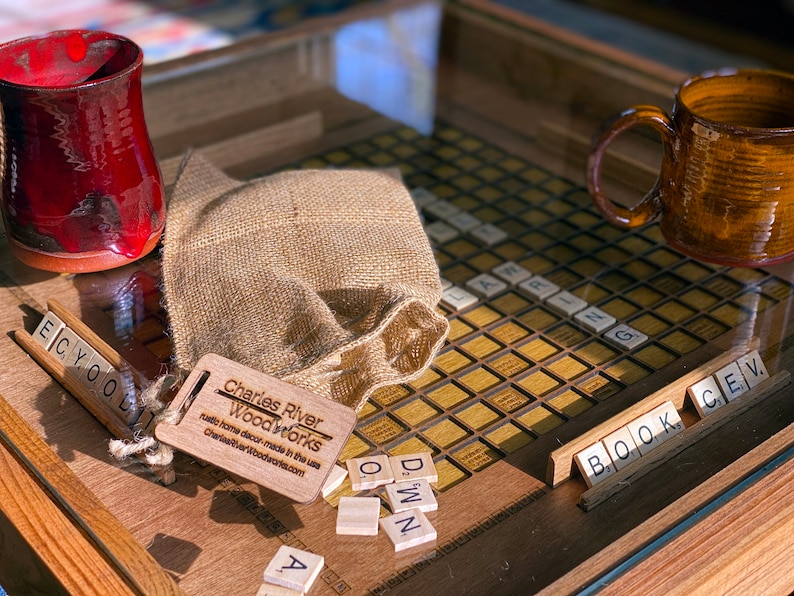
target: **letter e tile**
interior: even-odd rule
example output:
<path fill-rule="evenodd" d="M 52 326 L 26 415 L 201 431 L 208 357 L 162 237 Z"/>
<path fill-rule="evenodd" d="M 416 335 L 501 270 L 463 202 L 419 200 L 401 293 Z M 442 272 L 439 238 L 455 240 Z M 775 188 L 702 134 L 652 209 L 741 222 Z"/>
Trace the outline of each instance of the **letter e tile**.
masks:
<path fill-rule="evenodd" d="M 733 362 L 718 371 L 714 375 L 725 398 L 729 401 L 739 397 L 749 389 L 747 382 L 742 373 L 738 363 Z"/>
<path fill-rule="evenodd" d="M 282 545 L 275 556 L 268 565 L 264 573 L 264 581 L 302 592 L 307 592 L 323 567 L 324 563 L 324 557 L 285 545 Z"/>
<path fill-rule="evenodd" d="M 616 469 L 603 443 L 599 441 L 574 455 L 574 460 L 582 474 L 588 487 L 591 488 L 595 485 L 603 481 L 615 473 Z"/>
<path fill-rule="evenodd" d="M 37 327 L 32 336 L 34 340 L 43 346 L 45 350 L 49 350 L 53 342 L 65 326 L 64 322 L 52 312 L 47 312 Z"/>

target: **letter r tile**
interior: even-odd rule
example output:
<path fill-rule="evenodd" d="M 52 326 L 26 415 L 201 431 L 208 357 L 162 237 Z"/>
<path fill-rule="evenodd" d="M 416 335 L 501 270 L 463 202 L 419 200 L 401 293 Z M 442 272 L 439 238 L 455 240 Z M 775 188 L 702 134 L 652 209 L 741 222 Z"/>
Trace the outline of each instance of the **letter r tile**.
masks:
<path fill-rule="evenodd" d="M 585 449 L 574 455 L 574 460 L 583 476 L 588 487 L 588 489 L 612 476 L 617 471 L 603 443 L 600 441 L 591 445 Z"/>

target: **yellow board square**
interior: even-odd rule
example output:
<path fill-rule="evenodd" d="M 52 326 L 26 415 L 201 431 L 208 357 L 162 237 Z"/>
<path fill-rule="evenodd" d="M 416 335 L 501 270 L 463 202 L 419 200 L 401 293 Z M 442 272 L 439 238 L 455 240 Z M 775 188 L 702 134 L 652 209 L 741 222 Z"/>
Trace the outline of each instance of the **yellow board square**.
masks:
<path fill-rule="evenodd" d="M 551 344 L 542 338 L 539 337 L 521 346 L 517 347 L 517 351 L 531 360 L 538 362 L 545 360 L 559 352 L 559 348 Z"/>
<path fill-rule="evenodd" d="M 495 386 L 501 382 L 501 379 L 483 367 L 480 367 L 471 372 L 461 376 L 459 380 L 462 384 L 476 393 L 485 391 Z"/>
<path fill-rule="evenodd" d="M 418 426 L 435 417 L 441 412 L 421 399 L 415 399 L 410 402 L 394 410 L 393 413 L 410 426 Z"/>
<path fill-rule="evenodd" d="M 600 401 L 604 400 L 616 394 L 621 390 L 621 386 L 601 374 L 597 374 L 577 383 L 577 387 L 588 395 Z"/>
<path fill-rule="evenodd" d="M 530 332 L 523 327 L 511 321 L 493 329 L 491 333 L 494 337 L 505 344 L 512 344 L 528 336 Z"/>
<path fill-rule="evenodd" d="M 647 369 L 627 358 L 617 362 L 612 365 L 605 368 L 605 371 L 611 376 L 626 384 L 632 384 L 648 376 L 650 373 Z"/>
<path fill-rule="evenodd" d="M 508 315 L 514 314 L 524 309 L 530 305 L 529 301 L 518 294 L 514 292 L 509 292 L 491 300 L 491 305 Z"/>
<path fill-rule="evenodd" d="M 462 190 L 467 191 L 471 190 L 482 183 L 476 177 L 469 175 L 463 175 L 453 180 L 452 183 L 453 184 Z"/>
<path fill-rule="evenodd" d="M 449 375 L 464 368 L 473 362 L 473 360 L 458 350 L 453 348 L 439 354 L 434 361 L 434 365 L 443 372 Z"/>
<path fill-rule="evenodd" d="M 634 353 L 636 358 L 645 364 L 657 370 L 676 359 L 677 356 L 655 344 L 651 344 L 641 348 Z"/>
<path fill-rule="evenodd" d="M 693 320 L 686 323 L 685 325 L 686 329 L 698 336 L 706 339 L 711 340 L 726 332 L 730 328 L 707 316 L 700 316 Z"/>
<path fill-rule="evenodd" d="M 457 466 L 446 459 L 436 462 L 436 469 L 438 476 L 438 482 L 435 486 L 439 492 L 443 492 L 451 488 L 469 477 L 471 474 L 462 470 Z"/>
<path fill-rule="evenodd" d="M 657 272 L 659 269 L 658 267 L 640 259 L 635 259 L 625 264 L 622 268 L 622 271 L 638 279 L 647 279 Z"/>
<path fill-rule="evenodd" d="M 726 303 L 710 311 L 711 315 L 720 320 L 733 327 L 737 326 L 749 318 L 749 314 L 742 309 L 731 303 Z"/>
<path fill-rule="evenodd" d="M 549 404 L 561 411 L 568 417 L 574 417 L 591 408 L 594 404 L 571 389 L 565 391 L 560 395 L 548 400 Z"/>
<path fill-rule="evenodd" d="M 380 411 L 380 408 L 375 405 L 371 400 L 367 400 L 358 412 L 357 415 L 359 421 L 363 420 L 367 418 Z"/>
<path fill-rule="evenodd" d="M 701 346 L 705 341 L 695 337 L 681 330 L 676 330 L 660 340 L 660 343 L 673 350 L 681 354 L 686 354 Z"/>
<path fill-rule="evenodd" d="M 777 302 L 754 289 L 743 293 L 733 299 L 738 305 L 753 312 L 762 312 L 777 303 Z"/>
<path fill-rule="evenodd" d="M 475 441 L 452 453 L 453 457 L 466 468 L 474 472 L 480 471 L 502 458 L 497 452 L 480 441 Z"/>
<path fill-rule="evenodd" d="M 494 252 L 506 260 L 514 261 L 524 256 L 527 250 L 521 245 L 515 242 L 505 242 L 492 249 Z"/>
<path fill-rule="evenodd" d="M 503 260 L 490 252 L 484 252 L 469 259 L 468 263 L 480 271 L 487 272 L 503 263 Z"/>
<path fill-rule="evenodd" d="M 456 417 L 470 428 L 476 431 L 482 430 L 502 417 L 493 410 L 479 402 L 461 411 L 456 413 Z"/>
<path fill-rule="evenodd" d="M 475 328 L 462 320 L 457 318 L 456 318 L 449 321 L 449 328 L 448 339 L 451 341 L 455 341 L 473 332 Z"/>
<path fill-rule="evenodd" d="M 648 307 L 654 304 L 663 298 L 663 295 L 659 292 L 647 286 L 643 285 L 626 292 L 625 293 L 626 298 L 640 305 Z"/>
<path fill-rule="evenodd" d="M 597 366 L 602 364 L 616 357 L 618 353 L 615 349 L 600 341 L 596 340 L 575 349 L 575 354 L 590 363 Z"/>
<path fill-rule="evenodd" d="M 441 387 L 430 392 L 426 396 L 442 408 L 449 409 L 453 408 L 469 398 L 469 394 L 455 384 L 447 383 Z"/>
<path fill-rule="evenodd" d="M 552 372 L 562 378 L 569 381 L 578 377 L 590 370 L 588 366 L 571 356 L 567 355 L 546 366 Z"/>
<path fill-rule="evenodd" d="M 694 288 L 680 295 L 680 299 L 687 304 L 697 310 L 706 310 L 714 305 L 718 301 L 717 297 L 698 288 Z"/>
<path fill-rule="evenodd" d="M 687 306 L 675 300 L 671 300 L 653 309 L 656 313 L 674 323 L 678 323 L 694 315 L 695 311 Z"/>
<path fill-rule="evenodd" d="M 473 197 L 466 195 L 462 195 L 449 200 L 452 204 L 465 211 L 471 211 L 480 206 L 481 202 Z"/>
<path fill-rule="evenodd" d="M 527 404 L 532 400 L 512 386 L 502 390 L 486 398 L 488 402 L 505 412 L 514 412 Z"/>
<path fill-rule="evenodd" d="M 621 298 L 617 297 L 598 307 L 620 321 L 625 320 L 630 316 L 634 314 L 639 310 L 637 306 L 632 304 Z"/>
<path fill-rule="evenodd" d="M 474 356 L 481 359 L 497 352 L 503 347 L 486 335 L 480 335 L 461 344 L 461 347 Z"/>
<path fill-rule="evenodd" d="M 649 336 L 655 336 L 660 334 L 670 328 L 669 324 L 654 315 L 646 313 L 634 319 L 629 323 L 631 327 Z"/>
<path fill-rule="evenodd" d="M 764 293 L 779 300 L 783 300 L 789 297 L 792 292 L 792 287 L 790 284 L 786 283 L 781 280 L 773 278 L 773 279 L 765 281 L 761 284 L 761 288 Z"/>
<path fill-rule="evenodd" d="M 681 255 L 671 250 L 664 248 L 660 248 L 647 255 L 648 260 L 664 268 L 672 266 L 683 258 Z"/>
<path fill-rule="evenodd" d="M 518 421 L 529 428 L 534 432 L 541 435 L 552 430 L 563 423 L 564 419 L 561 416 L 542 406 L 538 406 L 517 417 Z"/>
<path fill-rule="evenodd" d="M 422 434 L 434 444 L 443 449 L 458 443 L 469 436 L 468 431 L 450 419 L 445 419 L 423 431 Z"/>
<path fill-rule="evenodd" d="M 583 342 L 588 336 L 584 334 L 580 329 L 566 323 L 547 332 L 547 336 L 556 343 L 564 347 L 571 347 Z"/>
<path fill-rule="evenodd" d="M 691 282 L 697 282 L 711 274 L 712 270 L 701 264 L 692 261 L 688 261 L 679 266 L 674 270 L 677 274 Z"/>
<path fill-rule="evenodd" d="M 342 450 L 338 459 L 340 462 L 344 462 L 348 459 L 360 457 L 371 450 L 371 446 L 364 441 L 355 434 L 352 434 Z"/>
<path fill-rule="evenodd" d="M 489 362 L 489 365 L 500 374 L 506 378 L 514 376 L 526 370 L 532 365 L 512 352 L 499 357 Z"/>
<path fill-rule="evenodd" d="M 540 255 L 536 254 L 519 260 L 518 263 L 523 267 L 536 274 L 541 275 L 545 274 L 555 266 L 554 262 Z"/>
<path fill-rule="evenodd" d="M 409 390 L 399 385 L 392 385 L 390 386 L 382 387 L 373 392 L 371 399 L 372 399 L 381 406 L 387 407 L 400 401 L 410 394 Z"/>
<path fill-rule="evenodd" d="M 443 249 L 458 259 L 464 258 L 477 251 L 479 247 L 470 241 L 465 239 L 459 239 L 446 243 Z"/>
<path fill-rule="evenodd" d="M 483 305 L 477 307 L 466 313 L 467 320 L 481 327 L 485 327 L 494 322 L 502 318 L 502 315 L 488 306 Z"/>
<path fill-rule="evenodd" d="M 545 395 L 552 391 L 561 385 L 560 381 L 553 377 L 543 370 L 539 370 L 517 381 L 517 383 L 521 388 L 538 397 Z"/>
<path fill-rule="evenodd" d="M 486 439 L 496 446 L 505 453 L 512 453 L 534 440 L 532 436 L 522 430 L 512 423 L 509 422 L 484 435 Z"/>
<path fill-rule="evenodd" d="M 490 186 L 489 187 L 485 187 L 478 190 L 474 193 L 476 196 L 486 202 L 490 203 L 502 197 L 503 195 L 502 191 Z M 494 213 L 498 213 L 498 212 L 494 210 Z M 478 217 L 483 218 L 478 215 Z"/>
<path fill-rule="evenodd" d="M 388 450 L 389 455 L 395 456 L 402 455 L 408 455 L 418 453 L 428 453 L 433 454 L 434 450 L 420 439 L 415 436 L 413 436 L 408 439 L 398 444 L 394 447 Z"/>
<path fill-rule="evenodd" d="M 557 316 L 545 309 L 538 307 L 518 317 L 520 321 L 532 329 L 539 330 L 545 329 L 560 320 Z"/>
<path fill-rule="evenodd" d="M 406 429 L 390 416 L 386 415 L 379 418 L 369 423 L 359 427 L 359 432 L 371 441 L 377 444 L 383 444 L 389 442 L 403 433 Z"/>
<path fill-rule="evenodd" d="M 409 383 L 410 386 L 416 389 L 420 389 L 428 386 L 434 383 L 440 379 L 441 375 L 433 370 L 428 368 L 421 376 L 414 380 Z"/>

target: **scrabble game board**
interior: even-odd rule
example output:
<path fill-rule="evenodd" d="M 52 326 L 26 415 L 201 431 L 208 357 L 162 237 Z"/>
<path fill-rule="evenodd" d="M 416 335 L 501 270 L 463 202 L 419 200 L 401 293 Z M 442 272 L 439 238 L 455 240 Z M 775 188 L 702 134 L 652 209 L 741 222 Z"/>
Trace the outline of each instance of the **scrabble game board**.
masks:
<path fill-rule="evenodd" d="M 583 188 L 455 126 L 439 121 L 430 137 L 402 125 L 368 138 L 288 165 L 292 168 L 399 168 L 421 214 L 438 262 L 445 291 L 439 308 L 451 321 L 448 341 L 428 371 L 413 383 L 378 390 L 361 409 L 357 426 L 339 461 L 379 454 L 398 455 L 429 453 L 440 477 L 434 487 L 441 515 L 456 510 L 455 522 L 443 517 L 433 522 L 439 531 L 438 542 L 400 563 L 396 571 L 362 584 L 332 560 L 321 577 L 326 586 L 337 593 L 410 589 L 411 580 L 464 544 L 473 543 L 512 515 L 545 515 L 559 491 L 584 491 L 581 476 L 554 491 L 543 482 L 549 452 L 722 351 L 730 344 L 721 342 L 775 306 L 785 306 L 792 294 L 792 283 L 768 271 L 706 265 L 683 256 L 665 245 L 655 224 L 634 230 L 617 229 L 603 221 Z M 75 276 L 71 282 L 102 308 L 122 342 L 145 347 L 149 361 L 165 365 L 172 355 L 158 285 L 158 262 L 152 256 L 130 270 Z M 177 458 L 177 478 L 185 475 L 216 486 L 267 535 L 274 535 L 290 546 L 316 551 L 328 540 L 284 519 L 265 502 L 216 467 L 201 468 Z M 380 497 L 388 514 L 384 487 L 356 492 L 348 480 L 309 510 L 332 521 L 341 498 L 355 495 Z M 508 475 L 510 483 L 494 492 L 494 483 Z M 573 499 L 568 514 L 598 516 L 578 510 Z M 173 566 L 164 550 L 158 558 L 167 569 Z M 774 349 L 762 354 L 772 367 Z M 618 328 L 631 331 L 627 336 L 613 333 Z M 459 512 L 470 501 L 473 511 Z"/>

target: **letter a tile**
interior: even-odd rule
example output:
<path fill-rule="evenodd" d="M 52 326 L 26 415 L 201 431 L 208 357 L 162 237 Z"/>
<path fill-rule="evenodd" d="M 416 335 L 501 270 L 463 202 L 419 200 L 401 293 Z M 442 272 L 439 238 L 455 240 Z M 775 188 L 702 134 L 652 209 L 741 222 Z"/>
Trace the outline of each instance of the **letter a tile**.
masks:
<path fill-rule="evenodd" d="M 352 487 L 355 491 L 370 489 L 393 482 L 394 478 L 389 460 L 389 456 L 385 455 L 374 455 L 368 457 L 348 459 L 346 463 Z"/>
<path fill-rule="evenodd" d="M 394 545 L 395 551 L 398 552 L 425 543 L 435 541 L 437 537 L 437 533 L 422 511 L 418 509 L 412 509 L 405 512 L 398 513 L 380 519 L 380 524 Z"/>
<path fill-rule="evenodd" d="M 283 544 L 268 565 L 264 573 L 264 581 L 302 592 L 307 592 L 322 569 L 324 564 L 324 557 L 288 546 Z"/>

